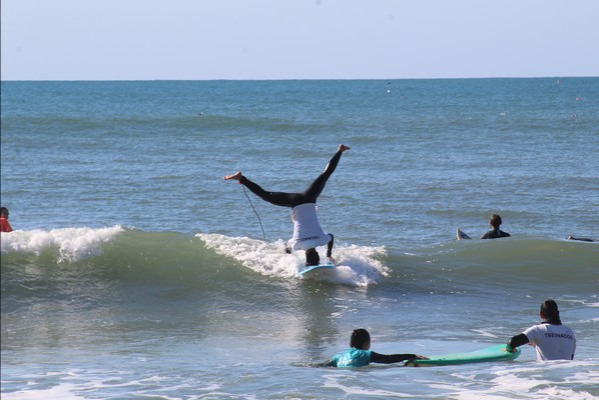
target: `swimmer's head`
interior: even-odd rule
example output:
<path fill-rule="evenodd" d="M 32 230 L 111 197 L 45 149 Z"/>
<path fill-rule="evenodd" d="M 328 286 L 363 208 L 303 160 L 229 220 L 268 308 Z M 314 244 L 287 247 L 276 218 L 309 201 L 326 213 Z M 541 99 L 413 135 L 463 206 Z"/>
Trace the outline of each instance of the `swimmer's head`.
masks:
<path fill-rule="evenodd" d="M 316 248 L 310 248 L 305 251 L 306 259 L 306 265 L 309 266 L 319 265 L 320 261 L 320 258 L 318 252 L 314 249 Z"/>
<path fill-rule="evenodd" d="M 352 332 L 350 343 L 350 347 L 363 350 L 368 350 L 370 347 L 370 336 L 368 331 L 364 329 L 357 329 Z"/>
<path fill-rule="evenodd" d="M 493 214 L 490 219 L 490 224 L 493 228 L 498 229 L 500 228 L 498 227 L 502 224 L 502 220 L 499 214 Z"/>
<path fill-rule="evenodd" d="M 7 218 L 8 218 L 9 214 L 9 212 L 7 208 L 5 207 L 1 207 L 0 210 L 0 216 Z"/>
<path fill-rule="evenodd" d="M 561 323 L 560 319 L 559 310 L 556 302 L 551 299 L 546 299 L 541 305 L 540 310 L 540 314 L 543 319 L 550 322 L 555 323 Z"/>

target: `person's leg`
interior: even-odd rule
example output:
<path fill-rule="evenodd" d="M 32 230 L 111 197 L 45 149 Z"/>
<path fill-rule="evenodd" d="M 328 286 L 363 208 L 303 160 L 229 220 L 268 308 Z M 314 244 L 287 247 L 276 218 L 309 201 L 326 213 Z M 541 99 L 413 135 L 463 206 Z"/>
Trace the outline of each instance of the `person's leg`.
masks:
<path fill-rule="evenodd" d="M 262 199 L 272 204 L 279 206 L 291 207 L 295 206 L 296 200 L 298 193 L 272 192 L 266 191 L 261 187 L 257 184 L 253 182 L 245 177 L 241 177 L 240 183 L 247 187 L 248 189 Z"/>
<path fill-rule="evenodd" d="M 307 200 L 306 202 L 315 202 L 317 198 L 320 194 L 324 188 L 327 181 L 332 174 L 335 170 L 337 166 L 341 156 L 343 152 L 342 150 L 338 150 L 328 163 L 325 169 L 312 183 L 304 193 L 303 193 Z"/>
<path fill-rule="evenodd" d="M 235 174 L 228 175 L 223 178 L 225 180 L 236 180 L 241 184 L 242 184 L 259 197 L 268 202 L 275 205 L 289 207 L 293 207 L 302 203 L 303 195 L 299 193 L 271 192 L 266 191 L 261 187 L 244 176 L 239 172 L 233 173 Z"/>

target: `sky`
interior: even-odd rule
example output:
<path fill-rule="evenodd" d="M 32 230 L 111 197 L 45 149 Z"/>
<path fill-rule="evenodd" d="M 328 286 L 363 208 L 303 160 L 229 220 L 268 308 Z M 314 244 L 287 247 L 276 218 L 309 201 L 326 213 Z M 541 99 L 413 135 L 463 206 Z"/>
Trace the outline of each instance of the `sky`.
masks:
<path fill-rule="evenodd" d="M 599 0 L 162 0 L 1 0 L 1 80 L 203 80 L 226 79 L 382 79 L 599 76 Z"/>

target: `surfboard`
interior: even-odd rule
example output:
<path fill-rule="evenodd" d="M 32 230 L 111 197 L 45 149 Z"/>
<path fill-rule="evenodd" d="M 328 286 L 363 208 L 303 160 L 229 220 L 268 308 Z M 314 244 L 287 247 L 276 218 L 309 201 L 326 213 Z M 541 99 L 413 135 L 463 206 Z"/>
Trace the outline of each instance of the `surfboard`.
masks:
<path fill-rule="evenodd" d="M 470 237 L 459 228 L 457 228 L 456 237 L 457 235 L 457 240 L 471 239 Z"/>
<path fill-rule="evenodd" d="M 322 264 L 306 267 L 298 271 L 299 275 L 305 275 L 317 270 L 327 269 L 331 269 L 336 267 L 336 265 L 332 263 L 324 263 Z"/>
<path fill-rule="evenodd" d="M 409 361 L 404 365 L 409 366 L 439 366 L 476 363 L 498 361 L 504 361 L 516 359 L 520 354 L 520 348 L 516 348 L 514 353 L 507 351 L 506 344 L 500 344 L 475 351 L 463 353 L 458 353 L 435 357 L 432 357 L 427 360 L 417 360 Z"/>

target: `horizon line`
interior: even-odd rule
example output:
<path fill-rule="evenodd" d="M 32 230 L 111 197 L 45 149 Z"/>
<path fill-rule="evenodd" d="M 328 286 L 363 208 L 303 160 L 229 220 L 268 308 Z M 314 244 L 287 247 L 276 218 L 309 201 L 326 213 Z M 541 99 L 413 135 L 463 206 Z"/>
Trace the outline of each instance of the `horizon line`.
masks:
<path fill-rule="evenodd" d="M 452 77 L 406 78 L 223 78 L 201 79 L 183 79 L 167 78 L 145 79 L 130 79 L 126 78 L 106 79 L 0 79 L 0 82 L 126 82 L 146 82 L 189 81 L 290 81 L 387 81 L 410 80 L 460 80 L 493 79 L 557 79 L 580 78 L 597 78 L 599 75 L 594 76 L 578 75 L 556 75 L 552 76 L 500 76 L 478 77 Z"/>

